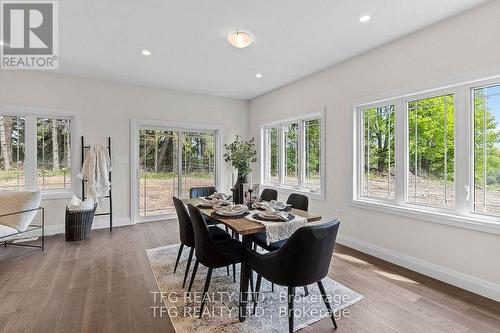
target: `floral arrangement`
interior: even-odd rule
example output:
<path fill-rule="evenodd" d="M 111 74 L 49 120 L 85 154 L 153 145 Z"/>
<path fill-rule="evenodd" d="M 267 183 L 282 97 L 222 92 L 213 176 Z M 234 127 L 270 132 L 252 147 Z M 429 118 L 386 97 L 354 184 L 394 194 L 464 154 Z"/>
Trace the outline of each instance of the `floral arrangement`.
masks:
<path fill-rule="evenodd" d="M 225 161 L 232 164 L 232 166 L 238 170 L 238 174 L 243 176 L 248 175 L 252 171 L 251 167 L 251 163 L 255 163 L 257 160 L 257 152 L 255 146 L 255 138 L 252 137 L 249 141 L 241 140 L 238 134 L 237 136 L 236 134 L 235 141 L 230 144 L 224 144 L 226 151 L 223 156 Z"/>

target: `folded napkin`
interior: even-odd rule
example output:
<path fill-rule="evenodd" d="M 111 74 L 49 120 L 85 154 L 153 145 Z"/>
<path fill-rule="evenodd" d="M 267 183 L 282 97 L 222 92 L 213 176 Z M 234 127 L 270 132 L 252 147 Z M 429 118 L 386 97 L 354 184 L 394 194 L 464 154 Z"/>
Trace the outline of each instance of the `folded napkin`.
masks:
<path fill-rule="evenodd" d="M 277 210 L 271 207 L 267 207 L 265 211 L 265 215 L 266 215 L 273 218 L 277 218 L 282 220 L 286 222 L 288 221 L 288 216 L 289 216 L 287 212 Z"/>
<path fill-rule="evenodd" d="M 243 213 L 247 211 L 248 209 L 249 208 L 245 205 L 240 204 L 236 205 L 230 205 L 226 206 L 216 205 L 212 208 L 218 212 L 237 213 Z"/>
<path fill-rule="evenodd" d="M 278 201 L 274 200 L 272 200 L 269 204 L 269 206 L 273 208 L 278 210 L 282 210 L 286 209 L 289 205 L 283 202 Z"/>

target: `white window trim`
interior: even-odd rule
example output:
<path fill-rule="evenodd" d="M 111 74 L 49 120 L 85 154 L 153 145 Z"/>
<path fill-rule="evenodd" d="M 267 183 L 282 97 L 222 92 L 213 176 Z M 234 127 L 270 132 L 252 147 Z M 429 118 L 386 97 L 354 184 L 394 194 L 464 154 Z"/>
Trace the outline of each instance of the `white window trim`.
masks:
<path fill-rule="evenodd" d="M 326 140 L 325 130 L 326 126 L 325 121 L 325 110 L 323 109 L 318 111 L 280 120 L 265 123 L 260 126 L 261 140 L 261 166 L 260 174 L 262 175 L 260 184 L 264 187 L 283 191 L 287 193 L 297 192 L 308 195 L 310 198 L 318 200 L 325 200 L 325 184 L 326 176 L 325 172 Z M 307 188 L 300 186 L 303 184 L 305 176 L 305 142 L 304 138 L 303 121 L 311 120 L 320 118 L 321 128 L 321 135 L 320 142 L 321 146 L 320 153 L 320 171 L 321 175 L 319 192 L 312 192 Z M 283 126 L 298 122 L 299 126 L 299 143 L 298 182 L 297 186 L 293 186 L 284 184 L 284 174 L 285 164 L 283 160 L 285 148 L 283 134 Z M 266 153 L 267 149 L 267 140 L 265 132 L 267 128 L 279 127 L 279 140 L 280 150 L 278 158 L 279 162 L 279 183 L 271 183 L 266 181 L 266 168 L 268 157 Z"/>
<path fill-rule="evenodd" d="M 36 154 L 26 154 L 25 159 L 25 186 L 24 190 L 29 191 L 40 191 L 42 195 L 42 200 L 71 198 L 77 189 L 79 182 L 77 178 L 80 163 L 78 151 L 78 140 L 75 139 L 79 136 L 79 118 L 77 113 L 64 110 L 22 106 L 0 105 L 0 115 L 5 115 L 25 117 L 25 150 L 28 151 L 28 145 Z M 71 188 L 67 189 L 49 189 L 41 190 L 37 189 L 37 151 L 36 130 L 37 118 L 46 118 L 50 118 L 67 119 L 71 121 Z"/>
<path fill-rule="evenodd" d="M 352 207 L 372 210 L 394 215 L 417 219 L 442 224 L 495 234 L 500 234 L 500 217 L 473 211 L 474 162 L 472 154 L 473 148 L 473 122 L 474 118 L 472 105 L 473 95 L 473 89 L 491 85 L 500 84 L 500 75 L 484 79 L 468 81 L 412 94 L 407 94 L 391 98 L 381 98 L 372 103 L 364 102 L 353 104 L 353 160 Z M 455 97 L 455 209 L 438 208 L 422 205 L 418 205 L 407 202 L 408 159 L 408 131 L 406 103 L 411 100 L 443 95 L 453 93 Z M 395 104 L 395 160 L 400 162 L 396 164 L 396 200 L 375 199 L 361 196 L 361 170 L 360 166 L 362 149 L 361 130 L 361 110 L 372 107 L 391 105 Z M 456 133 L 466 133 L 461 135 Z"/>
<path fill-rule="evenodd" d="M 131 157 L 130 170 L 131 190 L 130 195 L 132 219 L 133 224 L 144 222 L 173 219 L 176 218 L 176 214 L 170 214 L 142 217 L 139 214 L 139 189 L 138 185 L 139 145 L 139 137 L 138 133 L 139 129 L 158 129 L 178 131 L 211 131 L 215 132 L 216 148 L 216 154 L 215 161 L 216 165 L 215 180 L 216 188 L 221 188 L 221 182 L 223 141 L 223 126 L 203 123 L 179 122 L 149 119 L 136 119 L 132 118 L 130 123 L 131 125 L 130 131 L 131 135 Z"/>

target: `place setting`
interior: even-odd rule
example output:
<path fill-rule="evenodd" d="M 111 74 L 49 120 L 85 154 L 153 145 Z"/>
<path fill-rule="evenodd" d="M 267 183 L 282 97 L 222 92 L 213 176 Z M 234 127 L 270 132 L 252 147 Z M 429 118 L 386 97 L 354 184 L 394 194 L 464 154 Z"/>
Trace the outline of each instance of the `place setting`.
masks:
<path fill-rule="evenodd" d="M 215 193 L 206 197 L 201 197 L 199 198 L 201 202 L 196 206 L 199 208 L 212 208 L 217 205 L 218 206 L 228 206 L 232 204 L 231 200 L 229 200 L 233 197 L 224 193 L 219 192 L 215 192 Z"/>
<path fill-rule="evenodd" d="M 236 204 L 222 205 L 218 204 L 220 205 L 214 205 L 212 208 L 215 210 L 211 213 L 212 217 L 223 218 L 238 218 L 243 217 L 249 214 L 249 210 L 247 205 L 241 204 Z"/>

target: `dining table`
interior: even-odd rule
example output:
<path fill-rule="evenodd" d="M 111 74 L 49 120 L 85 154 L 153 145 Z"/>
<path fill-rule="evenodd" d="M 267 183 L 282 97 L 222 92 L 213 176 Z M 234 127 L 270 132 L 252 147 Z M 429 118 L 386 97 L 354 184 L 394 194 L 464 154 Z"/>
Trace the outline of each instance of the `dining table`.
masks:
<path fill-rule="evenodd" d="M 191 204 L 199 208 L 202 214 L 217 222 L 226 226 L 236 234 L 241 235 L 243 244 L 247 248 L 252 248 L 252 235 L 266 231 L 265 226 L 259 223 L 243 217 L 225 217 L 214 214 L 215 210 L 199 205 L 203 203 L 203 198 L 191 198 L 182 200 L 186 205 Z M 250 272 L 246 264 L 246 255 L 244 253 L 240 267 L 240 282 L 239 305 L 239 319 L 241 323 L 245 320 L 247 312 L 248 291 L 249 285 L 249 278 L 245 279 L 245 276 L 249 276 Z M 309 222 L 321 221 L 322 216 L 317 214 L 293 208 L 288 212 L 294 215 L 304 217 Z"/>

